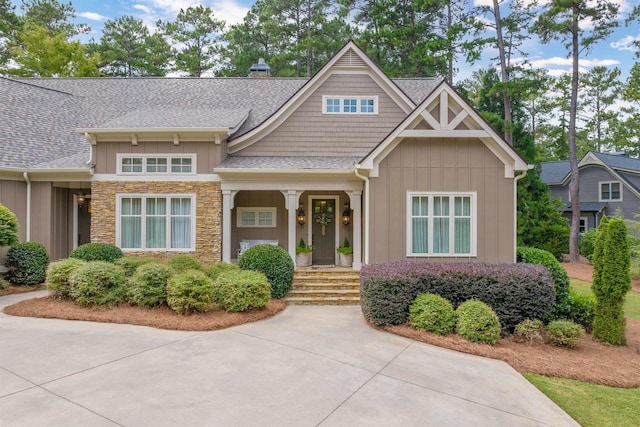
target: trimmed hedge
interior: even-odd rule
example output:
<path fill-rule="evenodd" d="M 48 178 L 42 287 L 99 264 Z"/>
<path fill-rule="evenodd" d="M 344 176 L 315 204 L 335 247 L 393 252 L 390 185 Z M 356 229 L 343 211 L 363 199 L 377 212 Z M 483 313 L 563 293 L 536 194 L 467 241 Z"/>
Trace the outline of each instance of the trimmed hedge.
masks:
<path fill-rule="evenodd" d="M 71 289 L 70 280 L 71 275 L 77 271 L 80 267 L 84 266 L 86 262 L 82 260 L 73 258 L 70 258 L 51 263 L 47 270 L 45 283 L 49 291 L 63 297 L 69 297 Z"/>
<path fill-rule="evenodd" d="M 498 342 L 500 338 L 501 325 L 497 315 L 489 306 L 481 301 L 472 299 L 461 304 L 456 311 L 457 317 L 456 332 L 465 339 L 472 342 L 489 344 L 492 345 Z"/>
<path fill-rule="evenodd" d="M 191 270 L 201 270 L 202 266 L 198 259 L 191 255 L 177 255 L 170 258 L 166 263 L 177 272 L 180 273 L 185 272 Z"/>
<path fill-rule="evenodd" d="M 556 296 L 554 309 L 548 320 L 565 319 L 569 317 L 571 308 L 569 300 L 569 292 L 570 280 L 566 271 L 553 254 L 547 251 L 540 249 L 528 247 L 518 247 L 516 251 L 517 262 L 542 265 L 548 269 L 551 274 L 556 290 Z"/>
<path fill-rule="evenodd" d="M 128 299 L 130 302 L 143 307 L 157 307 L 167 302 L 167 283 L 174 273 L 173 269 L 167 265 L 151 262 L 139 266 L 131 278 L 128 293 Z"/>
<path fill-rule="evenodd" d="M 409 309 L 409 325 L 416 329 L 431 332 L 440 335 L 446 335 L 451 334 L 455 331 L 456 325 L 456 313 L 451 303 L 447 300 L 439 295 L 426 293 L 419 295 Z"/>
<path fill-rule="evenodd" d="M 72 274 L 69 281 L 70 285 L 70 295 L 77 302 L 82 305 L 89 305 L 108 306 L 125 300 L 127 279 L 124 270 L 120 266 L 104 261 L 91 261 L 80 267 Z"/>
<path fill-rule="evenodd" d="M 139 256 L 122 256 L 124 257 L 115 260 L 114 263 L 122 267 L 127 275 L 129 277 L 133 276 L 139 266 L 153 262 L 155 261 L 152 259 Z"/>
<path fill-rule="evenodd" d="M 34 285 L 42 283 L 45 280 L 46 272 L 49 262 L 49 256 L 43 244 L 34 242 L 18 243 L 10 247 L 7 253 L 5 265 L 8 269 L 8 276 L 10 281 L 15 285 Z"/>
<path fill-rule="evenodd" d="M 265 307 L 269 303 L 271 295 L 271 285 L 264 274 L 256 271 L 244 270 L 246 271 L 229 271 L 221 273 L 215 282 L 215 301 L 225 310 L 229 312 L 239 312 L 251 309 L 260 309 Z"/>
<path fill-rule="evenodd" d="M 516 325 L 526 319 L 543 319 L 553 310 L 555 298 L 555 288 L 550 274 L 547 269 L 541 266 L 528 264 L 436 263 L 401 261 L 397 262 L 364 266 L 361 271 L 361 305 L 365 319 L 377 325 L 398 325 L 406 322 L 409 312 L 409 306 L 420 293 L 433 293 L 441 296 L 448 300 L 456 307 L 469 299 L 478 299 L 489 305 L 496 312 L 505 331 L 512 332 Z"/>
<path fill-rule="evenodd" d="M 548 324 L 545 329 L 546 337 L 548 342 L 556 346 L 572 348 L 576 347 L 580 342 L 585 333 L 585 331 L 583 327 L 570 321 L 562 320 L 557 320 Z"/>
<path fill-rule="evenodd" d="M 167 302 L 169 306 L 179 314 L 183 315 L 198 312 L 204 312 L 214 301 L 214 287 L 213 283 L 202 271 L 196 270 L 189 270 L 189 271 L 175 275 L 168 281 L 167 288 Z"/>
<path fill-rule="evenodd" d="M 232 264 L 221 261 L 214 264 L 204 268 L 204 271 L 207 276 L 214 281 L 215 281 L 220 274 L 230 271 L 239 271 L 240 269 L 237 264 Z"/>
<path fill-rule="evenodd" d="M 243 270 L 253 270 L 261 272 L 266 276 L 271 285 L 271 294 L 273 298 L 281 298 L 285 296 L 291 287 L 293 279 L 294 269 L 294 264 L 289 254 L 285 250 L 278 246 L 267 244 L 255 245 L 242 253 L 237 265 Z"/>
<path fill-rule="evenodd" d="M 97 261 L 112 262 L 124 256 L 121 249 L 111 244 L 105 243 L 87 243 L 78 247 L 71 252 L 69 256 L 71 258 L 75 258 L 87 261 Z"/>
<path fill-rule="evenodd" d="M 597 301 L 594 295 L 590 294 L 587 295 L 578 293 L 571 289 L 570 288 L 569 299 L 571 308 L 570 312 L 569 319 L 582 326 L 588 331 L 592 331 L 595 313 L 595 309 Z"/>

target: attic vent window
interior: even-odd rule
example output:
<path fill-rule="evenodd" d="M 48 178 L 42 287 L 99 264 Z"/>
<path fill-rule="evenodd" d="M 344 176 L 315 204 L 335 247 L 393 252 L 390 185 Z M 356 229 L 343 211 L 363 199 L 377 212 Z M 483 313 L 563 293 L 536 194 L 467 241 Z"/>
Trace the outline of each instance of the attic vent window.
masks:
<path fill-rule="evenodd" d="M 325 95 L 323 98 L 323 114 L 378 114 L 378 96 L 341 96 Z"/>

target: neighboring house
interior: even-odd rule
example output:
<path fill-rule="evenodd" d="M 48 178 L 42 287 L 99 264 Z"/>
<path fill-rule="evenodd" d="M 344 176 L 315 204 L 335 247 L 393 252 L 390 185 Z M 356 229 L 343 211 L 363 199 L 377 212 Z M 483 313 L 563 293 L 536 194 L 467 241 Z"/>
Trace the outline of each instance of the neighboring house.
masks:
<path fill-rule="evenodd" d="M 359 269 L 363 264 L 408 259 L 514 262 L 515 245 L 516 182 L 530 166 L 445 82 L 433 79 L 390 79 L 352 42 L 347 43 L 312 79 L 270 78 L 266 72 L 257 78 L 142 78 L 0 79 L 0 201 L 19 216 L 22 239 L 44 242 L 53 259 L 64 257 L 77 245 L 88 241 L 114 243 L 128 253 L 165 257 L 177 252 L 193 253 L 204 262 L 235 261 L 242 241 L 275 240 L 295 258 L 295 246 L 301 237 L 314 246 L 313 264 L 335 264 L 337 248 L 347 237 L 354 248 L 353 269 Z"/>
<path fill-rule="evenodd" d="M 640 214 L 640 159 L 632 158 L 626 153 L 609 154 L 591 151 L 578 162 L 579 174 L 580 216 L 580 232 L 584 232 L 597 227 L 603 215 L 611 216 L 618 212 L 626 219 L 636 219 L 636 215 Z M 549 185 L 551 197 L 561 199 L 564 204 L 564 214 L 567 218 L 571 218 L 572 210 L 569 194 L 570 169 L 569 161 L 558 161 L 541 163 L 541 179 Z"/>

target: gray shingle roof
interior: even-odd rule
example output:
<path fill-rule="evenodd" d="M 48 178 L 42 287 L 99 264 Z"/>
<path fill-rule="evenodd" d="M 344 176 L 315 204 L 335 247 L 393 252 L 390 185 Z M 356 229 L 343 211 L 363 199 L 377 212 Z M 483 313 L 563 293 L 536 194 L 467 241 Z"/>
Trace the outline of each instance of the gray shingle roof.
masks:
<path fill-rule="evenodd" d="M 596 152 L 592 152 L 592 153 L 610 167 L 614 169 L 622 169 L 640 172 L 640 159 L 632 158 L 625 154 L 612 154 Z"/>
<path fill-rule="evenodd" d="M 631 171 L 636 171 L 640 174 L 640 159 L 632 158 L 622 154 L 616 154 L 602 153 L 593 151 L 590 153 L 594 155 L 610 168 L 615 170 L 620 169 Z M 560 183 L 569 175 L 570 171 L 569 161 L 558 161 L 554 162 L 545 162 L 541 163 L 541 172 L 540 176 L 543 182 L 550 184 L 555 184 Z M 632 186 L 634 184 L 628 183 Z"/>
<path fill-rule="evenodd" d="M 555 162 L 545 162 L 541 163 L 540 177 L 542 181 L 548 184 L 554 184 L 562 182 L 567 175 L 570 171 L 570 166 L 569 161 L 559 161 Z"/>
<path fill-rule="evenodd" d="M 290 156 L 270 157 L 229 156 L 219 165 L 214 169 L 217 171 L 228 171 L 244 169 L 272 169 L 305 170 L 349 170 L 361 159 L 358 157 L 294 157 Z"/>
<path fill-rule="evenodd" d="M 233 78 L 37 78 L 14 80 L 0 77 L 0 168 L 86 168 L 90 150 L 89 144 L 76 130 L 80 128 L 191 127 L 232 127 L 239 126 L 234 136 L 239 136 L 254 128 L 273 114 L 309 80 L 296 78 L 271 78 L 267 79 Z M 396 79 L 396 83 L 417 105 L 441 82 L 436 79 Z"/>
<path fill-rule="evenodd" d="M 596 202 L 579 202 L 580 212 L 600 212 L 606 207 L 606 203 Z M 567 203 L 565 207 L 564 212 L 572 212 L 572 208 L 571 203 Z"/>

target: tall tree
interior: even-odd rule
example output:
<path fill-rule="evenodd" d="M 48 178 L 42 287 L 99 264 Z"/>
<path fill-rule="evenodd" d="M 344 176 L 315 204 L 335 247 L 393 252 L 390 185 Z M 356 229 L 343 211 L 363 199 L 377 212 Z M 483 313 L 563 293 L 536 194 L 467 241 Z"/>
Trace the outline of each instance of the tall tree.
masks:
<path fill-rule="evenodd" d="M 63 32 L 51 36 L 48 28 L 30 23 L 26 23 L 25 28 L 17 33 L 17 42 L 10 49 L 10 53 L 18 68 L 12 68 L 8 70 L 9 74 L 20 76 L 57 77 L 79 77 L 96 76 L 100 74 L 97 67 L 99 60 L 99 55 L 95 54 L 88 56 L 84 45 L 77 41 L 69 41 Z"/>
<path fill-rule="evenodd" d="M 593 142 L 591 149 L 598 151 L 602 151 L 603 147 L 609 147 L 611 142 L 609 135 L 611 130 L 609 124 L 614 119 L 615 114 L 611 109 L 614 103 L 619 97 L 621 88 L 620 75 L 620 71 L 617 67 L 610 70 L 603 66 L 596 66 L 583 75 L 582 81 L 583 93 L 583 107 L 588 113 L 588 118 L 586 126 L 590 134 L 590 138 Z"/>
<path fill-rule="evenodd" d="M 614 150 L 628 152 L 632 157 L 640 158 L 640 63 L 635 63 L 630 72 L 622 91 L 622 99 L 631 105 L 623 108 L 624 116 L 617 113 L 610 123 L 612 131 L 612 139 L 611 143 Z"/>
<path fill-rule="evenodd" d="M 15 34 L 19 29 L 21 22 L 19 18 L 15 13 L 15 7 L 11 4 L 10 0 L 0 0 L 0 73 L 5 67 L 9 58 L 9 50 L 8 48 L 10 43 L 15 40 Z"/>
<path fill-rule="evenodd" d="M 171 55 L 170 47 L 160 34 L 151 34 L 142 21 L 130 16 L 124 16 L 113 20 L 108 20 L 104 25 L 102 38 L 100 44 L 93 45 L 91 50 L 99 52 L 103 61 L 101 69 L 106 75 L 131 77 L 140 76 L 162 76 L 166 75 Z"/>
<path fill-rule="evenodd" d="M 87 24 L 75 24 L 72 22 L 76 17 L 74 8 L 71 2 L 67 3 L 62 3 L 57 0 L 22 0 L 22 7 L 25 22 L 46 27 L 51 35 L 63 33 L 68 37 L 91 31 Z"/>
<path fill-rule="evenodd" d="M 576 126 L 578 103 L 579 69 L 579 54 L 589 52 L 595 43 L 606 38 L 618 24 L 617 17 L 619 6 L 611 1 L 607 0 L 597 0 L 593 2 L 589 0 L 551 0 L 537 19 L 533 28 L 540 36 L 544 44 L 554 40 L 561 40 L 568 50 L 572 62 L 570 112 L 568 134 L 570 171 L 571 175 L 569 190 L 572 206 L 572 213 L 571 232 L 569 249 L 572 262 L 579 262 L 580 257 L 578 244 L 579 236 L 580 211 L 579 190 L 579 177 L 576 142 Z M 585 21 L 588 25 L 580 25 Z"/>
<path fill-rule="evenodd" d="M 219 51 L 220 34 L 223 30 L 225 25 L 224 21 L 216 19 L 211 8 L 200 6 L 190 7 L 185 10 L 181 9 L 177 16 L 176 20 L 172 22 L 159 20 L 157 24 L 163 35 L 173 42 L 172 50 L 175 61 L 175 70 L 186 72 L 191 77 L 201 77 L 203 73 L 213 68 L 217 64 L 214 60 Z"/>

